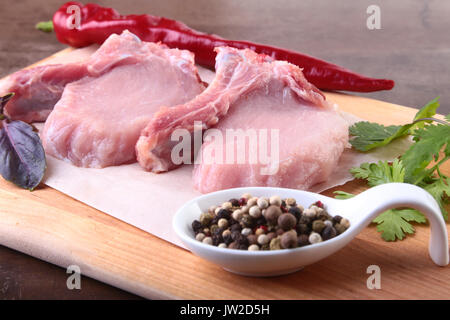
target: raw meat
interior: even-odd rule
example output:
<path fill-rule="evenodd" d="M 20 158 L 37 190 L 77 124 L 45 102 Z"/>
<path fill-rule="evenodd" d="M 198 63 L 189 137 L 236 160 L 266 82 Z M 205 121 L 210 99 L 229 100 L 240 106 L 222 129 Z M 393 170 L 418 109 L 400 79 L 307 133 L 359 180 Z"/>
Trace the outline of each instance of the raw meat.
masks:
<path fill-rule="evenodd" d="M 233 163 L 228 164 L 224 161 L 204 161 L 211 150 L 221 150 L 224 158 L 228 147 L 232 146 L 233 141 L 214 139 L 204 142 L 200 151 L 202 162 L 195 167 L 193 178 L 195 187 L 203 193 L 227 188 L 243 186 L 276 186 L 306 189 L 311 186 L 327 179 L 334 169 L 341 154 L 348 143 L 348 125 L 332 105 L 327 102 L 321 92 L 307 81 L 299 68 L 286 62 L 274 61 L 269 57 L 257 54 L 249 50 L 240 50 L 223 47 L 218 49 L 216 61 L 216 77 L 205 91 L 188 103 L 172 108 L 165 108 L 158 112 L 144 130 L 137 144 L 138 161 L 145 169 L 157 172 L 169 170 L 176 166 L 171 159 L 171 149 L 177 142 L 170 141 L 173 130 L 184 128 L 191 132 L 194 130 L 194 121 L 201 121 L 204 129 L 215 126 L 225 138 L 227 129 L 255 130 L 259 135 L 259 129 L 267 129 L 267 153 L 277 146 L 271 144 L 271 129 L 279 130 L 278 156 L 265 162 L 252 163 L 249 156 L 260 151 L 262 140 L 257 141 L 257 150 L 249 149 L 250 143 L 245 143 L 244 147 L 234 146 L 235 155 Z M 245 155 L 245 162 L 237 163 L 237 153 Z"/>
<path fill-rule="evenodd" d="M 185 50 L 171 49 L 159 44 L 142 42 L 137 38 L 128 33 L 124 35 L 131 40 L 126 43 L 110 41 L 110 54 L 103 52 L 102 56 L 94 57 L 88 67 L 98 74 L 101 70 L 110 69 L 97 77 L 87 76 L 78 81 L 67 84 L 61 97 L 46 121 L 42 134 L 42 139 L 46 153 L 70 162 L 77 166 L 97 168 L 136 161 L 135 146 L 141 131 L 161 105 L 172 106 L 188 101 L 203 91 L 204 86 L 199 77 L 194 62 L 193 54 Z M 121 56 L 129 62 L 112 68 L 115 60 L 109 59 L 121 51 Z"/>
<path fill-rule="evenodd" d="M 117 66 L 129 64 L 133 64 L 142 59 L 147 53 L 147 49 L 141 45 L 137 37 L 128 31 L 124 31 L 120 36 L 115 34 L 110 36 L 98 50 L 90 57 L 81 62 L 62 64 L 54 64 L 41 66 L 19 71 L 13 74 L 0 82 L 0 95 L 12 92 L 16 94 L 10 101 L 5 108 L 6 114 L 13 119 L 28 122 L 41 121 L 45 121 L 55 104 L 60 99 L 65 86 L 69 83 L 76 81 L 86 76 L 96 77 L 104 73 Z"/>

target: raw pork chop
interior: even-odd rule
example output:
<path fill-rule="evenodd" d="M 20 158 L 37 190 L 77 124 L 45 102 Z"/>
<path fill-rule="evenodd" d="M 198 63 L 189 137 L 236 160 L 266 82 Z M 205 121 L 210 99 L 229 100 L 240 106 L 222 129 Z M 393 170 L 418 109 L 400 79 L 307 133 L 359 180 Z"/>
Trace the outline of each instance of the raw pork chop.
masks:
<path fill-rule="evenodd" d="M 62 96 L 47 119 L 42 134 L 45 151 L 52 156 L 69 161 L 78 166 L 89 167 L 103 167 L 136 161 L 135 146 L 141 131 L 161 105 L 176 105 L 190 100 L 203 91 L 204 87 L 197 73 L 193 54 L 188 51 L 168 48 L 159 44 L 142 42 L 137 38 L 128 33 L 132 41 L 126 44 L 118 43 L 114 50 L 124 53 L 129 51 L 128 56 L 134 63 L 117 66 L 97 77 L 90 76 L 66 85 Z M 95 63 L 89 66 L 96 70 L 110 69 L 111 59 L 97 59 Z M 128 45 L 127 49 L 121 46 Z"/>
<path fill-rule="evenodd" d="M 133 64 L 142 59 L 147 53 L 145 46 L 142 46 L 135 35 L 125 30 L 120 36 L 115 34 L 111 35 L 97 51 L 90 57 L 82 62 L 63 64 L 54 64 L 41 66 L 19 71 L 0 82 L 0 96 L 13 91 L 15 95 L 5 107 L 5 111 L 12 119 L 21 120 L 26 122 L 41 121 L 45 120 L 58 100 L 60 99 L 65 86 L 69 83 L 76 81 L 86 76 L 96 77 L 104 73 L 117 66 L 129 64 Z"/>
<path fill-rule="evenodd" d="M 244 148 L 234 150 L 246 155 L 244 163 L 236 164 L 237 160 L 230 164 L 221 161 L 205 162 L 208 151 L 221 149 L 225 158 L 227 147 L 233 142 L 225 139 L 222 145 L 219 140 L 212 139 L 202 145 L 200 152 L 202 163 L 195 166 L 194 173 L 194 186 L 203 193 L 226 188 L 244 186 L 279 186 L 305 189 L 328 178 L 335 167 L 340 156 L 348 143 L 348 126 L 346 122 L 332 106 L 326 102 L 321 92 L 307 81 L 298 67 L 282 61 L 273 61 L 269 57 L 257 54 L 249 50 L 240 50 L 223 47 L 218 49 L 216 61 L 216 77 L 204 92 L 188 103 L 172 108 L 165 108 L 158 112 L 144 131 L 137 144 L 138 161 L 145 169 L 157 172 L 168 170 L 175 167 L 170 158 L 170 150 L 176 142 L 171 142 L 171 133 L 176 129 L 184 128 L 192 132 L 194 128 L 194 121 L 201 121 L 204 129 L 213 126 L 226 136 L 225 129 L 257 129 L 268 129 L 267 155 L 272 149 L 270 142 L 271 129 L 279 130 L 279 158 L 273 157 L 271 163 L 250 163 L 249 158 L 249 143 L 244 144 Z M 263 174 L 260 168 L 274 168 Z M 257 144 L 257 154 L 261 145 L 260 139 Z"/>

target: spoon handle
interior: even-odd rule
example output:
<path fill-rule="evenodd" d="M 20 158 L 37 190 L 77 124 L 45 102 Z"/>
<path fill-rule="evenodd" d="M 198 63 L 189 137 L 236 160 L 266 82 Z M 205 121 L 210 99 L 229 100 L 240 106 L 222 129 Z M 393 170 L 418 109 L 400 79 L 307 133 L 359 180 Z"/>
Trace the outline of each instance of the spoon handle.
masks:
<path fill-rule="evenodd" d="M 429 244 L 429 254 L 434 263 L 440 266 L 445 266 L 449 264 L 449 253 L 448 238 L 446 226 L 438 204 L 435 200 L 428 192 L 423 189 L 411 184 L 401 183 L 389 183 L 373 187 L 351 199 L 345 201 L 347 206 L 353 207 L 349 217 L 356 225 L 356 229 L 361 229 L 367 226 L 373 219 L 386 210 L 402 207 L 412 208 L 417 210 L 424 214 L 430 223 L 431 227 L 431 234 Z"/>

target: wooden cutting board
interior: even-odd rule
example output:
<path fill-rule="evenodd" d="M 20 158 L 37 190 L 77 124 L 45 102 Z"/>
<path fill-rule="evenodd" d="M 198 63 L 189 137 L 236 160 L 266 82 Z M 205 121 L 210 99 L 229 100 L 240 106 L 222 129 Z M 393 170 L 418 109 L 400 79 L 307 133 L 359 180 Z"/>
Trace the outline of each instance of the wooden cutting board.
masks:
<path fill-rule="evenodd" d="M 155 298 L 216 299 L 422 299 L 448 299 L 450 295 L 450 267 L 437 267 L 428 256 L 429 225 L 415 226 L 416 233 L 404 240 L 392 243 L 383 241 L 373 225 L 367 228 L 342 250 L 319 262 L 291 275 L 268 278 L 252 278 L 235 275 L 195 256 L 189 252 L 75 200 L 60 192 L 43 185 L 32 192 L 20 189 L 0 178 L 0 243 L 4 245 L 65 268 L 71 265 L 79 265 L 82 274 L 145 297 Z M 410 121 L 417 110 L 376 100 L 336 93 L 326 93 L 327 97 L 340 105 L 341 109 L 362 118 L 384 124 L 402 124 Z M 378 265 L 381 270 L 381 289 L 368 290 L 366 282 L 370 275 L 366 272 L 369 265 Z M 357 193 L 367 188 L 362 182 L 352 181 L 338 188 L 326 191 L 325 195 L 332 196 L 332 191 L 337 189 Z M 444 173 L 450 174 L 450 162 L 444 165 Z M 55 54 L 60 57 L 68 53 L 72 49 L 67 49 Z M 447 222 L 447 228 L 450 234 L 450 227 Z"/>

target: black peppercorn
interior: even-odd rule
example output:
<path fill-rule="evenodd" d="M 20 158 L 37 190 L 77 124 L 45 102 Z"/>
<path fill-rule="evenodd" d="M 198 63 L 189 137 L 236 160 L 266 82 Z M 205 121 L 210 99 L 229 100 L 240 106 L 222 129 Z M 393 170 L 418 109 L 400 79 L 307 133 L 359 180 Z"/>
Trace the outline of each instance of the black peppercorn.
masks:
<path fill-rule="evenodd" d="M 254 225 L 255 220 L 248 214 L 246 214 L 242 216 L 240 223 L 242 227 L 247 228 L 252 228 Z"/>
<path fill-rule="evenodd" d="M 231 217 L 231 211 L 226 209 L 220 209 L 217 214 L 217 218 L 219 219 L 223 218 L 228 219 Z"/>
<path fill-rule="evenodd" d="M 231 233 L 231 237 L 233 241 L 234 241 L 238 240 L 240 235 L 241 235 L 241 232 L 237 231 L 232 231 Z"/>
<path fill-rule="evenodd" d="M 342 218 L 342 216 L 338 215 L 337 215 L 332 218 L 334 219 L 332 219 L 335 224 L 337 223 L 341 223 L 340 222 Z"/>
<path fill-rule="evenodd" d="M 267 222 L 264 216 L 262 216 L 256 220 L 256 224 L 257 228 L 259 226 L 266 225 L 267 223 Z"/>
<path fill-rule="evenodd" d="M 301 247 L 309 244 L 309 239 L 308 235 L 304 234 L 300 234 L 302 235 L 298 236 L 297 241 L 299 247 Z"/>
<path fill-rule="evenodd" d="M 241 225 L 238 223 L 234 223 L 236 224 L 232 224 L 230 228 L 231 233 L 232 232 L 236 231 L 240 233 L 242 229 Z"/>
<path fill-rule="evenodd" d="M 227 232 L 229 233 L 225 233 L 223 236 L 222 234 L 223 242 L 228 245 L 233 241 L 231 233 Z"/>
<path fill-rule="evenodd" d="M 239 200 L 234 198 L 232 199 L 229 200 L 229 201 L 232 205 L 233 207 L 237 207 L 241 204 L 239 204 Z"/>
<path fill-rule="evenodd" d="M 241 233 L 233 232 L 231 235 L 233 242 L 235 242 L 239 244 L 240 245 L 247 245 L 248 247 L 249 242 L 246 236 L 242 235 Z"/>
<path fill-rule="evenodd" d="M 218 216 L 214 216 L 210 223 L 211 225 L 214 224 L 218 224 L 218 222 L 220 219 Z"/>
<path fill-rule="evenodd" d="M 220 235 L 222 234 L 214 234 L 212 237 L 213 245 L 217 246 L 219 244 L 225 241 L 222 240 L 224 240 L 222 236 Z"/>
<path fill-rule="evenodd" d="M 301 216 L 298 223 L 301 224 L 309 225 L 311 222 L 311 218 L 308 217 L 304 215 L 301 215 Z"/>
<path fill-rule="evenodd" d="M 211 226 L 211 231 L 212 235 L 220 234 L 221 236 L 222 232 L 223 234 L 224 228 L 216 227 L 218 228 L 212 228 Z"/>
<path fill-rule="evenodd" d="M 192 228 L 193 230 L 196 234 L 200 232 L 203 228 L 202 224 L 198 220 L 194 220 L 192 223 Z"/>
<path fill-rule="evenodd" d="M 311 231 L 310 230 L 307 224 L 298 224 L 296 228 L 297 233 L 300 234 L 307 234 Z"/>
<path fill-rule="evenodd" d="M 302 211 L 301 213 L 301 210 L 297 207 L 290 207 L 288 212 L 294 215 L 298 221 L 300 219 Z"/>
<path fill-rule="evenodd" d="M 322 232 L 322 239 L 324 240 L 328 240 L 336 236 L 337 234 L 337 232 L 335 228 L 330 226 L 326 226 Z"/>
<path fill-rule="evenodd" d="M 244 244 L 240 243 L 242 244 L 239 244 L 239 249 L 242 250 L 248 250 L 248 245 Z"/>
<path fill-rule="evenodd" d="M 329 217 L 329 216 L 326 211 L 321 211 L 316 214 L 316 218 L 321 220 L 324 221 L 330 218 Z"/>

